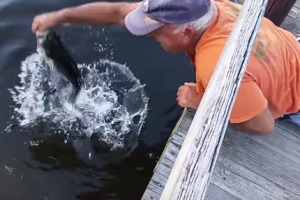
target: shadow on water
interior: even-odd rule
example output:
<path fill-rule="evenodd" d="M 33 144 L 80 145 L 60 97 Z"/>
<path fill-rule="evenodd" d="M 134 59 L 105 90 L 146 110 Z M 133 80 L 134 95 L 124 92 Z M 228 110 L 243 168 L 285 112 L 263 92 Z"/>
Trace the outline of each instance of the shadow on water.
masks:
<path fill-rule="evenodd" d="M 154 168 L 163 150 L 170 134 L 162 133 L 165 137 L 160 142 L 150 146 L 145 145 L 143 141 L 144 137 L 140 137 L 139 146 L 129 155 L 124 158 L 123 155 L 117 159 L 116 153 L 110 153 L 94 138 L 69 138 L 64 134 L 50 134 L 49 130 L 45 130 L 45 126 L 41 125 L 29 133 L 25 130 L 21 130 L 23 134 L 28 134 L 31 142 L 28 149 L 32 159 L 38 161 L 36 165 L 25 161 L 25 164 L 30 168 L 45 172 L 64 170 L 81 174 L 86 179 L 74 182 L 79 192 L 75 195 L 76 199 L 85 200 L 136 200 L 140 199 L 145 189 L 152 174 Z M 166 126 L 171 130 L 177 122 L 181 113 L 178 113 L 176 117 L 168 122 Z M 172 106 L 166 111 L 170 112 L 175 108 Z M 16 127 L 14 131 L 18 131 Z M 101 161 L 101 166 L 98 165 Z"/>
<path fill-rule="evenodd" d="M 46 171 L 55 170 L 59 170 L 63 169 L 73 171 L 79 168 L 84 168 L 87 166 L 83 160 L 79 159 L 76 151 L 70 142 L 65 142 L 65 137 L 62 135 L 52 135 L 54 136 L 44 137 L 42 141 L 35 145 L 28 147 L 29 152 L 32 156 L 33 159 L 38 160 L 42 164 L 47 164 L 47 167 L 41 167 L 38 169 Z"/>
<path fill-rule="evenodd" d="M 140 144 L 138 148 L 128 157 L 119 163 L 113 163 L 106 165 L 103 169 L 115 178 L 107 178 L 100 181 L 104 183 L 104 187 L 95 187 L 96 191 L 82 192 L 77 194 L 76 197 L 82 200 L 114 199 L 136 200 L 140 199 L 148 183 L 149 179 L 152 175 L 153 170 L 162 152 L 168 139 L 168 136 L 160 142 L 150 147 L 143 144 Z M 169 121 L 167 126 L 170 128 L 174 127 L 180 115 L 174 119 Z"/>

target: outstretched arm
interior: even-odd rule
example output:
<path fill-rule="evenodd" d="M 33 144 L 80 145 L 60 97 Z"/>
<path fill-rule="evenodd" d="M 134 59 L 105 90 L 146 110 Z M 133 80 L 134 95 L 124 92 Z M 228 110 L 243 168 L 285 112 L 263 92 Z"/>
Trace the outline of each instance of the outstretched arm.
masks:
<path fill-rule="evenodd" d="M 75 7 L 65 8 L 60 10 L 42 14 L 35 17 L 32 24 L 32 32 L 43 31 L 58 26 L 64 23 L 84 23 L 92 25 L 124 25 L 124 19 L 129 12 L 133 11 L 141 3 L 137 2 L 132 3 L 128 2 L 97 2 L 95 3 L 89 3 L 85 4 Z"/>
<path fill-rule="evenodd" d="M 137 8 L 139 3 L 117 2 L 99 2 L 95 3 L 90 3 L 82 5 L 77 7 L 69 8 L 64 9 L 60 11 L 62 17 L 63 23 L 85 23 L 93 25 L 124 25 L 124 19 L 128 13 L 132 11 Z"/>

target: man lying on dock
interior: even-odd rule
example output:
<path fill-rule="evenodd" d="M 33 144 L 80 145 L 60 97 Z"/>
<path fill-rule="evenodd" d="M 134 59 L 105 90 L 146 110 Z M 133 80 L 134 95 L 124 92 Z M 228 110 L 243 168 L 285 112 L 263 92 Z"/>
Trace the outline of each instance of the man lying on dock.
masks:
<path fill-rule="evenodd" d="M 47 13 L 36 16 L 32 25 L 32 32 L 42 31 L 66 23 L 86 23 L 92 25 L 124 25 L 135 36 L 150 36 L 156 39 L 166 51 L 173 53 L 186 52 L 196 69 L 196 83 L 186 83 L 178 88 L 177 101 L 180 106 L 196 109 L 199 104 L 223 49 L 237 19 L 242 6 L 226 0 L 146 0 L 138 3 L 120 2 L 104 2 L 90 3 Z M 274 119 L 279 118 L 289 113 L 298 113 L 300 109 L 300 50 L 299 45 L 294 35 L 276 26 L 269 19 L 263 18 L 252 53 L 235 102 L 230 118 L 230 123 L 233 128 L 247 133 L 258 134 L 267 134 L 272 132 L 275 124 Z M 300 115 L 292 114 L 287 116 L 295 123 L 300 124 Z"/>

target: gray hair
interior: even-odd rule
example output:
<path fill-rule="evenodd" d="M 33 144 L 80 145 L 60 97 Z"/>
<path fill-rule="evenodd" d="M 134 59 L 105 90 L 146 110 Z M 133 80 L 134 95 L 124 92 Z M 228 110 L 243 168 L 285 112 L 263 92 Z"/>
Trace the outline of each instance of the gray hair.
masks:
<path fill-rule="evenodd" d="M 208 28 L 213 21 L 215 16 L 217 12 L 217 11 L 214 0 L 211 0 L 211 5 L 207 13 L 202 17 L 198 19 L 191 22 L 186 23 L 182 24 L 179 24 L 177 28 L 174 31 L 174 33 L 177 33 L 184 30 L 188 27 L 193 27 L 197 32 L 202 33 Z"/>

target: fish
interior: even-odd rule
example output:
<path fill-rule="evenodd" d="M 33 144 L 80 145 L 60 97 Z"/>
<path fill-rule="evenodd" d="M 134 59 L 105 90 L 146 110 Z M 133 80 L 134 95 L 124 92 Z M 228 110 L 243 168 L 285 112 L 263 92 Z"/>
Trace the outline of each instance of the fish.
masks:
<path fill-rule="evenodd" d="M 74 86 L 75 90 L 75 100 L 77 96 L 83 85 L 83 80 L 79 69 L 76 62 L 71 55 L 68 50 L 63 43 L 60 37 L 55 30 L 51 29 L 50 29 L 44 32 L 40 32 L 36 33 L 36 36 L 39 44 L 43 49 L 45 53 L 46 57 L 47 57 L 53 61 L 54 65 L 54 66 L 57 70 L 59 72 Z"/>

